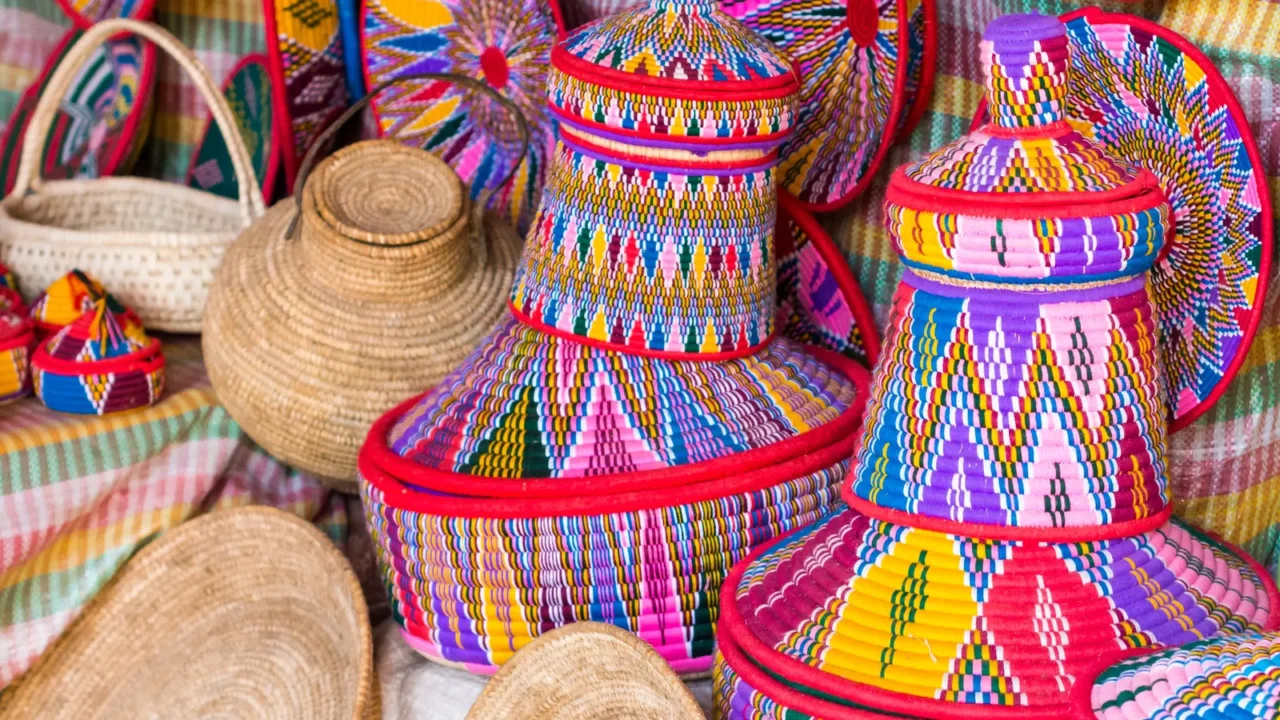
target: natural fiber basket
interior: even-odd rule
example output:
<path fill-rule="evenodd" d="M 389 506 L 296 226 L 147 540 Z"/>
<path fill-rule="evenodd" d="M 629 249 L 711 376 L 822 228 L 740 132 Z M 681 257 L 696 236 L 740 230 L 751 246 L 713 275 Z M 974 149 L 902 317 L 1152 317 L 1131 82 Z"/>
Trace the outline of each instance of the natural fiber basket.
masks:
<path fill-rule="evenodd" d="M 21 275 L 27 288 L 44 288 L 75 267 L 89 272 L 138 313 L 151 330 L 199 332 L 208 288 L 225 250 L 240 231 L 264 213 L 261 192 L 251 169 L 249 156 L 227 104 L 199 61 L 168 32 L 152 24 L 124 19 L 105 20 L 86 31 L 54 73 L 33 115 L 22 148 L 21 161 L 13 192 L 0 204 L 0 260 Z M 44 182 L 38 177 L 39 159 L 58 105 L 81 65 L 101 42 L 121 32 L 137 33 L 171 55 L 191 77 L 209 105 L 227 143 L 239 186 L 239 202 L 173 184 L 138 178 L 112 178 Z"/>
<path fill-rule="evenodd" d="M 511 227 L 495 217 L 483 218 L 483 200 L 472 207 L 467 189 L 449 166 L 431 153 L 384 139 L 362 142 L 339 151 L 309 172 L 319 147 L 368 102 L 372 93 L 326 130 L 303 161 L 294 199 L 276 205 L 231 248 L 211 290 L 203 337 L 206 364 L 218 398 L 256 441 L 285 462 L 322 477 L 335 488 L 355 492 L 356 457 L 369 426 L 383 413 L 407 397 L 435 385 L 467 357 L 503 315 L 522 243 Z"/>
<path fill-rule="evenodd" d="M 46 656 L 0 699 L 0 719 L 16 719 L 206 717 L 299 720 L 318 718 L 363 720 L 380 717 L 367 609 L 357 578 L 344 557 L 325 536 L 304 521 L 275 509 L 252 507 L 215 512 L 166 533 L 132 559 Z"/>
<path fill-rule="evenodd" d="M 683 720 L 705 717 L 693 696 L 662 658 L 649 645 L 634 635 L 607 623 L 585 622 L 558 628 L 539 638 L 518 653 L 491 680 L 466 717 L 470 720 Z"/>

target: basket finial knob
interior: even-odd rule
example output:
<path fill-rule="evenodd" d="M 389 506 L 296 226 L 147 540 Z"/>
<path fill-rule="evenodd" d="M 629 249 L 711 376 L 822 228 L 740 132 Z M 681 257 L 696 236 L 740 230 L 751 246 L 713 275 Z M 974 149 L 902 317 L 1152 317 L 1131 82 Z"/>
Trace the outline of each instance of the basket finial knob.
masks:
<path fill-rule="evenodd" d="M 988 25 L 982 41 L 984 72 L 992 122 L 1000 127 L 1017 128 L 1040 127 L 1061 121 L 1064 117 L 1070 56 L 1065 27 L 1058 18 L 1036 14 L 1019 14 L 1000 17 Z"/>

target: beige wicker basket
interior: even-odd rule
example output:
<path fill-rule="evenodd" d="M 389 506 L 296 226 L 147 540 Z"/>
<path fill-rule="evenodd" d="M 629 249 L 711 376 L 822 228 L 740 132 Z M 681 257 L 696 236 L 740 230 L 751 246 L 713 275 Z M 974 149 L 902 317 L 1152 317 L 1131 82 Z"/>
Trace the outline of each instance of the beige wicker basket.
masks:
<path fill-rule="evenodd" d="M 0 261 L 21 277 L 25 292 L 36 293 L 72 269 L 83 269 L 101 281 L 118 299 L 138 312 L 148 329 L 198 333 L 209 286 L 225 250 L 238 234 L 264 212 L 261 190 L 252 171 L 248 153 L 227 103 L 199 61 L 173 35 L 153 24 L 124 19 L 99 22 L 83 34 L 56 69 L 33 114 L 21 150 L 21 159 L 13 192 L 0 203 Z M 43 182 L 38 176 L 39 158 L 58 106 L 80 66 L 103 40 L 124 31 L 140 35 L 171 55 L 190 76 L 208 104 L 226 142 L 239 185 L 238 202 L 183 186 L 142 178 L 110 178 Z"/>

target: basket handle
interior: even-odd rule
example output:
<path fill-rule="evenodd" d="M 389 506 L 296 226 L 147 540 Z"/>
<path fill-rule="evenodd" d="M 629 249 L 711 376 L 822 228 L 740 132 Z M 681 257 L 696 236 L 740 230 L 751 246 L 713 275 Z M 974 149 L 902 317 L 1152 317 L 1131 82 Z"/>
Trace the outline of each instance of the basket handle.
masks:
<path fill-rule="evenodd" d="M 12 193 L 16 195 L 38 190 L 42 181 L 39 175 L 39 160 L 60 103 L 81 67 L 95 50 L 111 37 L 121 33 L 130 33 L 146 38 L 170 55 L 188 74 L 208 105 L 225 140 L 239 186 L 239 202 L 246 227 L 265 212 L 260 186 L 253 172 L 250 157 L 228 104 L 202 64 L 181 42 L 165 29 L 153 24 L 130 19 L 116 18 L 98 22 L 85 31 L 56 67 L 31 116 L 21 149 L 21 159 Z"/>
<path fill-rule="evenodd" d="M 292 237 L 299 223 L 303 207 L 303 192 L 305 181 L 312 171 L 322 149 L 328 144 L 341 128 L 367 106 L 375 96 L 392 86 L 408 81 L 419 80 L 445 81 L 464 86 L 488 95 L 510 113 L 515 120 L 521 145 L 520 162 L 513 163 L 507 173 L 496 183 L 482 192 L 476 203 L 478 214 L 482 213 L 494 193 L 506 185 L 512 180 L 528 153 L 530 134 L 526 118 L 515 103 L 492 88 L 486 83 L 465 75 L 450 73 L 422 73 L 400 76 L 383 83 L 366 94 L 334 120 L 315 140 L 300 163 L 293 193 L 295 205 L 294 217 L 286 231 L 286 237 Z"/>

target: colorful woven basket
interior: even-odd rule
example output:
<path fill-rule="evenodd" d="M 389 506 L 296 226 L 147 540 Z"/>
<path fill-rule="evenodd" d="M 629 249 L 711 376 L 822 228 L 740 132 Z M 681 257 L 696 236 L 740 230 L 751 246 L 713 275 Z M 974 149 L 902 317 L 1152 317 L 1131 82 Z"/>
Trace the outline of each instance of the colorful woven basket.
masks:
<path fill-rule="evenodd" d="M 398 78 L 425 73 L 452 73 L 483 81 L 516 104 L 530 126 L 530 142 L 523 146 L 508 111 L 487 95 L 462 84 L 426 81 L 400 83 L 376 95 L 372 107 L 382 134 L 436 153 L 452 166 L 472 189 L 472 200 L 496 179 L 516 172 L 512 182 L 490 198 L 490 208 L 506 214 L 521 232 L 527 229 L 538 204 L 556 137 L 556 127 L 544 104 L 551 49 L 564 30 L 556 0 L 370 0 L 363 5 L 362 28 L 366 85 L 370 90 Z"/>
<path fill-rule="evenodd" d="M 794 59 L 803 82 L 794 135 L 782 146 L 778 175 L 780 184 L 810 210 L 833 210 L 854 198 L 867 186 L 894 140 L 904 130 L 908 133 L 928 105 L 935 62 L 935 0 L 721 0 L 725 11 L 779 46 Z"/>
<path fill-rule="evenodd" d="M 1071 82 L 1063 109 L 1074 127 L 1113 157 L 1153 172 L 1169 199 L 1175 221 L 1168 253 L 1153 267 L 1151 292 L 1157 312 L 1164 377 L 1174 432 L 1190 424 L 1215 403 L 1243 363 L 1258 326 L 1269 279 L 1274 223 L 1264 167 L 1247 120 L 1227 82 L 1204 54 L 1179 35 L 1159 25 L 1128 15 L 1107 14 L 1093 8 L 1064 15 L 1071 55 Z M 979 109 L 979 119 L 987 116 L 986 106 Z"/>
<path fill-rule="evenodd" d="M 44 177 L 54 179 L 103 177 L 128 171 L 141 147 L 149 122 L 151 90 L 157 63 L 156 50 L 136 35 L 112 38 L 97 49 L 79 70 L 62 100 L 41 159 L 41 171 Z M 22 144 L 31 116 L 40 97 L 47 89 L 51 73 L 83 33 L 80 29 L 69 30 L 48 56 L 38 77 L 23 94 L 0 139 L 0 190 L 7 194 L 14 186 Z"/>
<path fill-rule="evenodd" d="M 149 337 L 134 315 L 107 294 L 95 300 L 92 308 L 37 347 L 32 362 L 36 394 L 49 409 L 76 414 L 102 415 L 149 406 L 163 393 L 165 361 L 159 340 Z"/>
<path fill-rule="evenodd" d="M 73 270 L 51 284 L 35 298 L 31 305 L 30 315 L 38 331 L 43 335 L 52 335 L 79 319 L 82 315 L 92 309 L 98 300 L 106 295 L 106 291 L 100 283 L 88 274 L 80 270 Z"/>
<path fill-rule="evenodd" d="M 1280 634 L 1247 633 L 1203 641 L 1159 653 L 1128 659 L 1104 669 L 1091 683 L 1082 683 L 1077 697 L 1084 709 L 1100 720 L 1167 720 L 1276 718 L 1280 713 Z"/>
<path fill-rule="evenodd" d="M 988 26 L 981 44 L 993 121 L 893 174 L 885 200 L 889 233 L 906 265 L 869 394 L 865 425 L 841 496 L 849 503 L 733 568 L 722 594 L 718 706 L 731 718 L 791 716 L 975 718 L 1068 716 L 1073 683 L 1100 658 L 1116 659 L 1132 649 L 1173 646 L 1225 633 L 1270 629 L 1280 625 L 1280 596 L 1267 572 L 1236 549 L 1171 518 L 1165 443 L 1166 428 L 1154 312 L 1145 279 L 1165 248 L 1174 214 L 1152 173 L 1112 158 L 1062 119 L 1071 63 L 1065 27 L 1055 17 L 1005 15 Z"/>
<path fill-rule="evenodd" d="M 766 540 L 816 519 L 833 503 L 861 413 L 867 371 L 845 356 L 774 337 L 777 254 L 774 249 L 776 148 L 790 125 L 797 80 L 779 51 L 723 16 L 713 0 L 654 0 L 648 6 L 585 26 L 552 51 L 550 107 L 561 119 L 561 133 L 511 296 L 512 314 L 459 369 L 422 397 L 411 399 L 376 422 L 360 455 L 361 487 L 389 593 L 407 640 L 429 658 L 491 673 L 521 647 L 555 627 L 579 620 L 606 621 L 635 633 L 684 675 L 709 671 L 721 582 L 732 563 Z M 639 115 L 623 117 L 591 106 L 623 97 Z"/>

